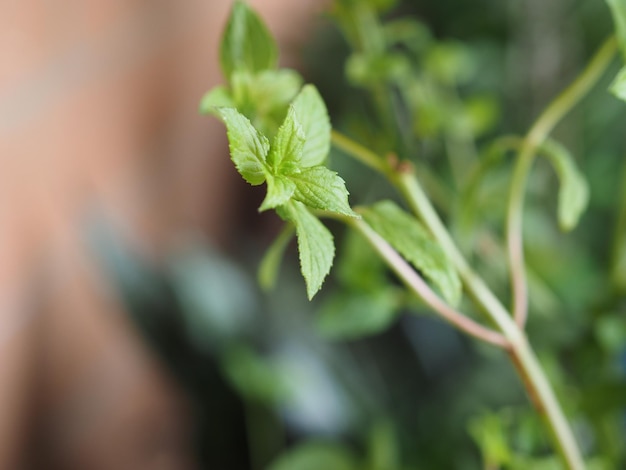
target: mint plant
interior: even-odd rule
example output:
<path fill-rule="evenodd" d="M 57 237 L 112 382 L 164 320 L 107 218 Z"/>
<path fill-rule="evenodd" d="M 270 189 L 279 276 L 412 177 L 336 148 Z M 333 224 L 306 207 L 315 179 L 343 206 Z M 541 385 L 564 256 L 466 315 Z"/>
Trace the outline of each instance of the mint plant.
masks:
<path fill-rule="evenodd" d="M 412 294 L 436 314 L 465 333 L 508 354 L 538 414 L 542 417 L 564 467 L 576 470 L 586 468 L 581 449 L 551 385 L 524 332 L 529 310 L 528 277 L 523 245 L 524 200 L 530 172 L 536 156 L 546 157 L 559 179 L 557 220 L 564 233 L 575 228 L 589 201 L 589 184 L 566 147 L 550 136 L 555 127 L 606 73 L 620 46 L 626 58 L 626 3 L 622 0 L 608 0 L 618 34 L 605 41 L 579 76 L 545 108 L 524 137 L 502 136 L 490 144 L 484 158 L 479 158 L 471 139 L 488 129 L 495 113 L 493 102 L 478 95 L 463 100 L 457 93 L 458 84 L 466 80 L 472 61 L 460 44 L 435 42 L 421 23 L 397 19 L 383 25 L 377 14 L 395 2 L 337 0 L 333 13 L 354 51 L 345 70 L 352 83 L 370 92 L 379 115 L 381 141 L 392 144 L 384 156 L 332 129 L 325 103 L 315 87 L 304 82 L 295 71 L 277 68 L 278 46 L 259 17 L 242 0 L 236 0 L 225 29 L 220 52 L 221 68 L 228 84 L 210 90 L 202 99 L 200 112 L 218 117 L 226 125 L 231 158 L 240 175 L 252 186 L 266 184 L 267 191 L 259 211 L 274 210 L 286 225 L 263 259 L 258 276 L 263 287 L 273 286 L 283 253 L 294 233 L 297 238 L 300 266 L 309 300 L 320 290 L 336 256 L 333 236 L 321 219 L 328 218 L 341 222 L 360 236 Z M 445 143 L 460 196 L 455 203 L 461 222 L 474 212 L 481 181 L 510 151 L 516 154 L 506 207 L 506 249 L 512 296 L 512 306 L 508 310 L 471 264 L 450 229 L 445 225 L 432 201 L 443 207 L 448 203 L 433 172 L 422 163 L 401 158 L 418 151 L 420 140 L 439 139 Z M 383 200 L 367 206 L 351 207 L 344 179 L 326 165 L 331 145 L 380 174 L 396 188 L 402 202 Z M 477 424 L 471 432 L 483 446 L 489 469 L 504 465 L 520 469 L 498 439 L 481 441 L 484 429 Z M 624 280 L 624 244 L 616 241 L 614 278 Z M 626 100 L 626 68 L 621 69 L 610 88 L 617 97 Z M 370 303 L 385 312 L 397 309 L 399 302 L 378 296 Z M 459 309 L 470 300 L 485 315 L 486 324 Z M 389 323 L 385 320 L 362 328 L 363 333 L 373 331 Z M 624 240 L 624 214 L 616 240 Z M 485 430 L 499 428 L 492 419 L 486 419 Z M 368 296 L 367 288 L 355 289 L 356 295 Z M 341 468 L 358 468 L 357 464 L 343 463 Z M 275 468 L 290 468 L 286 459 Z M 377 283 L 387 281 L 372 271 Z M 400 107 L 405 120 L 396 119 Z M 412 64 L 417 61 L 421 68 L 417 73 Z"/>

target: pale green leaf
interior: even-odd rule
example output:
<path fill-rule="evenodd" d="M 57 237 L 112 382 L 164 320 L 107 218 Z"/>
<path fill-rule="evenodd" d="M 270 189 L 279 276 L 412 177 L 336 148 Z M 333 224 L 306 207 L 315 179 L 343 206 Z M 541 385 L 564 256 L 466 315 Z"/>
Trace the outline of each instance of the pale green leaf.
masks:
<path fill-rule="evenodd" d="M 289 110 L 285 119 L 273 141 L 267 162 L 276 174 L 288 174 L 297 170 L 300 164 L 304 143 L 304 134 L 301 126 L 297 119 L 294 107 L 290 106 Z"/>
<path fill-rule="evenodd" d="M 390 201 L 383 201 L 363 211 L 363 218 L 404 257 L 422 272 L 424 276 L 436 286 L 448 303 L 454 306 L 458 305 L 461 295 L 461 283 L 457 273 L 449 260 L 439 245 L 435 242 L 416 218 L 402 210 L 394 203 Z"/>
<path fill-rule="evenodd" d="M 560 181 L 560 186 L 558 198 L 558 216 L 559 224 L 562 230 L 567 231 L 572 230 L 577 224 L 589 201 L 589 187 L 584 177 L 577 167 L 573 158 L 567 149 L 556 141 L 548 140 L 540 147 L 545 155 L 551 162 L 555 170 Z"/>
<path fill-rule="evenodd" d="M 621 68 L 611 84 L 609 90 L 618 98 L 622 100 L 626 101 L 626 66 Z"/>
<path fill-rule="evenodd" d="M 606 0 L 607 3 L 611 11 L 619 44 L 625 59 L 626 57 L 626 0 Z"/>
<path fill-rule="evenodd" d="M 334 242 L 332 235 L 328 230 L 303 204 L 293 200 L 285 206 L 281 206 L 279 214 L 291 221 L 296 225 L 301 271 L 306 283 L 308 299 L 312 299 L 321 287 L 332 266 L 335 252 Z"/>
<path fill-rule="evenodd" d="M 398 312 L 399 302 L 396 289 L 391 288 L 380 290 L 349 292 L 330 299 L 322 308 L 316 320 L 316 326 L 321 335 L 330 339 L 354 339 L 378 333 L 387 329 L 395 319 Z"/>
<path fill-rule="evenodd" d="M 328 211 L 355 217 L 358 217 L 352 210 L 349 205 L 348 198 L 349 194 L 345 186 L 345 182 L 337 173 L 322 166 L 315 166 L 317 167 L 307 168 L 298 173 L 289 175 L 296 185 L 296 190 L 293 198 L 302 202 L 311 208 Z"/>
<path fill-rule="evenodd" d="M 217 86 L 205 94 L 201 100 L 199 107 L 199 112 L 202 114 L 213 114 L 219 117 L 219 113 L 216 108 L 224 107 L 231 108 L 236 107 L 234 102 L 227 88 L 223 86 Z"/>
<path fill-rule="evenodd" d="M 266 169 L 265 162 L 269 149 L 269 142 L 266 137 L 261 134 L 255 129 L 247 118 L 234 109 L 230 108 L 218 108 L 218 112 L 226 126 L 229 143 L 231 158 L 239 172 L 247 182 L 253 185 L 258 185 L 264 183 L 266 176 Z"/>
<path fill-rule="evenodd" d="M 310 167 L 322 164 L 327 157 L 330 149 L 331 131 L 331 126 L 327 110 L 323 100 L 316 88 L 312 85 L 306 85 L 295 99 L 293 103 L 298 121 L 301 125 L 304 132 L 305 140 L 301 163 L 302 167 Z"/>
<path fill-rule="evenodd" d="M 244 1 L 236 0 L 233 6 L 226 28 L 222 37 L 220 49 L 220 62 L 222 70 L 225 76 L 230 79 L 234 71 L 244 70 L 253 73 L 273 68 L 277 65 L 278 50 L 276 42 L 260 18 Z"/>
<path fill-rule="evenodd" d="M 256 74 L 252 74 L 246 71 L 234 72 L 231 78 L 232 95 L 237 108 L 252 121 L 258 129 L 270 135 L 274 134 L 285 118 L 289 105 L 295 98 L 302 85 L 302 79 L 297 72 L 287 69 L 264 70 Z"/>
<path fill-rule="evenodd" d="M 270 465 L 268 470 L 357 470 L 362 468 L 352 454 L 337 444 L 328 442 L 312 441 L 301 445 L 289 451 L 281 456 L 274 462 Z"/>
<path fill-rule="evenodd" d="M 272 244 L 265 254 L 260 264 L 258 272 L 258 278 L 260 286 L 266 290 L 270 290 L 275 286 L 280 264 L 282 260 L 285 251 L 294 234 L 294 227 L 292 223 L 288 223 Z"/>
<path fill-rule="evenodd" d="M 275 208 L 288 202 L 294 193 L 297 186 L 289 178 L 279 175 L 273 175 L 267 174 L 267 194 L 259 209 L 261 212 L 266 210 Z"/>

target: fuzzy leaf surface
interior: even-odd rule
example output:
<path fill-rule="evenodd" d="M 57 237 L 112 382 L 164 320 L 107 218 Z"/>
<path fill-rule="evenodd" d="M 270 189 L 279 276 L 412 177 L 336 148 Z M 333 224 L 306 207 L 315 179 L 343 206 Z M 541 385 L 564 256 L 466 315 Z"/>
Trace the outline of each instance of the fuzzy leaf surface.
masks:
<path fill-rule="evenodd" d="M 260 212 L 270 209 L 272 209 L 287 203 L 294 193 L 297 186 L 288 178 L 280 175 L 267 175 L 267 194 L 259 209 Z"/>
<path fill-rule="evenodd" d="M 234 4 L 225 30 L 223 34 L 220 49 L 220 65 L 225 76 L 230 79 L 234 71 L 243 70 L 253 73 L 268 69 L 275 68 L 277 63 L 278 51 L 276 42 L 261 19 L 244 1 L 236 0 Z"/>
<path fill-rule="evenodd" d="M 426 230 L 418 220 L 391 201 L 383 201 L 363 211 L 363 216 L 367 223 L 384 238 L 405 258 L 423 273 L 425 277 L 435 285 L 449 304 L 455 307 L 459 303 L 461 296 L 461 284 L 458 274 L 441 248 L 430 236 Z"/>
<path fill-rule="evenodd" d="M 229 143 L 231 158 L 239 172 L 246 181 L 252 185 L 260 185 L 266 180 L 266 167 L 265 162 L 269 149 L 269 141 L 253 127 L 249 120 L 235 109 L 231 108 L 218 108 L 218 112 L 226 126 Z"/>
<path fill-rule="evenodd" d="M 349 205 L 348 198 L 349 193 L 346 188 L 344 180 L 335 172 L 323 166 L 317 166 L 310 168 L 305 168 L 301 172 L 291 175 L 291 179 L 296 184 L 295 199 L 314 209 L 324 210 L 355 217 L 358 217 L 352 210 Z"/>
<path fill-rule="evenodd" d="M 303 150 L 305 138 L 302 128 L 296 116 L 294 107 L 290 106 L 289 110 L 285 119 L 272 143 L 271 149 L 268 158 L 268 164 L 273 170 L 275 174 L 281 174 L 285 175 L 298 170 Z"/>
<path fill-rule="evenodd" d="M 295 223 L 301 269 L 306 285 L 308 298 L 312 299 L 321 287 L 333 264 L 335 249 L 333 237 L 327 228 L 307 209 L 305 205 L 296 201 L 292 201 L 287 205 L 280 207 L 279 215 Z"/>
<path fill-rule="evenodd" d="M 331 127 L 327 109 L 323 100 L 316 88 L 312 85 L 305 85 L 296 99 L 293 104 L 297 118 L 301 125 L 305 136 L 305 142 L 302 155 L 302 167 L 310 167 L 320 165 L 325 161 L 330 151 L 331 135 Z"/>

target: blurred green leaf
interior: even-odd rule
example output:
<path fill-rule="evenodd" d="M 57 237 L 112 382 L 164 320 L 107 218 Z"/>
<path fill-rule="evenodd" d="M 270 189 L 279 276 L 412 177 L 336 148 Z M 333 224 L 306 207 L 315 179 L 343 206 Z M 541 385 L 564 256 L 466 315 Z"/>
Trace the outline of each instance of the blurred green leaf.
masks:
<path fill-rule="evenodd" d="M 288 389 L 282 373 L 267 360 L 258 355 L 248 345 L 236 345 L 227 350 L 222 359 L 222 365 L 227 376 L 234 387 L 245 397 L 250 400 L 266 404 L 276 404 L 286 399 Z"/>
<path fill-rule="evenodd" d="M 294 234 L 294 225 L 288 222 L 274 241 L 264 256 L 259 266 L 258 275 L 259 283 L 262 288 L 267 290 L 272 289 L 275 285 L 280 265 L 285 251 L 290 241 Z"/>
<path fill-rule="evenodd" d="M 277 65 L 278 50 L 276 42 L 261 19 L 244 1 L 236 0 L 233 5 L 227 25 L 222 37 L 220 49 L 220 65 L 225 76 L 229 79 L 235 71 L 245 71 L 253 73 L 273 68 Z"/>
<path fill-rule="evenodd" d="M 562 230 L 567 231 L 572 230 L 577 224 L 580 217 L 586 208 L 589 200 L 589 187 L 584 177 L 578 169 L 572 156 L 566 148 L 557 142 L 552 140 L 548 140 L 542 144 L 541 149 L 553 165 L 560 180 L 560 187 L 558 201 L 558 214 L 559 224 Z"/>
<path fill-rule="evenodd" d="M 217 86 L 205 94 L 200 102 L 199 111 L 202 114 L 212 114 L 219 117 L 219 113 L 216 108 L 223 107 L 232 108 L 236 107 L 231 95 L 227 88 L 223 86 Z"/>
<path fill-rule="evenodd" d="M 502 420 L 500 416 L 494 413 L 485 413 L 480 416 L 474 417 L 469 423 L 469 432 L 481 451 L 485 468 L 498 468 L 503 465 L 508 465 L 512 460 L 512 453 L 507 442 L 504 428 Z"/>
<path fill-rule="evenodd" d="M 321 335 L 330 339 L 353 339 L 378 333 L 386 329 L 394 320 L 398 311 L 398 290 L 388 287 L 368 292 L 362 291 L 342 293 L 329 299 L 322 307 L 316 322 L 316 326 Z"/>
<path fill-rule="evenodd" d="M 610 91 L 618 98 L 622 100 L 626 101 L 626 66 L 622 67 L 614 79 L 610 86 Z"/>
<path fill-rule="evenodd" d="M 617 37 L 624 56 L 626 58 L 626 0 L 605 0 L 609 6 L 614 22 Z"/>
<path fill-rule="evenodd" d="M 299 446 L 285 453 L 269 466 L 268 470 L 362 470 L 357 460 L 352 454 L 344 448 L 336 444 L 328 442 L 310 441 Z"/>
<path fill-rule="evenodd" d="M 385 420 L 379 422 L 374 425 L 369 435 L 368 458 L 368 470 L 395 470 L 400 469 L 400 464 L 398 452 L 397 436 L 395 435 L 393 426 L 390 421 Z"/>
<path fill-rule="evenodd" d="M 446 301 L 455 306 L 460 302 L 461 294 L 461 282 L 455 269 L 439 245 L 435 242 L 416 218 L 401 209 L 391 201 L 383 201 L 362 211 L 364 219 L 403 256 L 424 274 L 438 289 Z"/>

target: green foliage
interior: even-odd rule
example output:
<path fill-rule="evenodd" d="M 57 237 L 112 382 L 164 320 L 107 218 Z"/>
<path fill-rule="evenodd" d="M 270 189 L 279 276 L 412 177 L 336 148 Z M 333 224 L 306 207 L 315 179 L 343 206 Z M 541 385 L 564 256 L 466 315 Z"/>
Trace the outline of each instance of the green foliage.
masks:
<path fill-rule="evenodd" d="M 356 470 L 360 468 L 357 464 L 356 458 L 342 447 L 336 444 L 329 442 L 316 442 L 312 441 L 302 445 L 283 455 L 275 462 L 270 466 L 268 470 L 318 470 L 322 469 L 343 470 Z"/>
<path fill-rule="evenodd" d="M 286 219 L 294 223 L 296 228 L 301 269 L 306 282 L 307 294 L 310 300 L 319 290 L 324 280 L 332 267 L 335 251 L 333 237 L 326 227 L 300 202 L 294 201 L 288 205 L 282 206 L 280 214 Z"/>
<path fill-rule="evenodd" d="M 487 139 L 495 130 L 518 126 L 528 105 L 494 88 L 502 76 L 491 75 L 481 60 L 484 46 L 437 33 L 436 38 L 421 21 L 396 16 L 384 23 L 380 17 L 399 3 L 394 0 L 336 0 L 332 15 L 351 47 L 344 71 L 349 83 L 366 91 L 338 123 L 361 137 L 362 146 L 337 133 L 334 142 L 343 151 L 378 172 L 398 191 L 414 214 L 404 211 L 380 186 L 367 180 L 358 198 L 369 202 L 384 199 L 358 210 L 364 221 L 350 208 L 348 187 L 362 175 L 332 171 L 326 164 L 333 137 L 328 111 L 319 91 L 293 71 L 276 69 L 278 49 L 259 17 L 242 2 L 236 1 L 222 40 L 221 65 L 228 84 L 209 91 L 202 99 L 200 110 L 220 117 L 226 125 L 232 161 L 243 178 L 252 185 L 268 184 L 260 212 L 272 209 L 287 223 L 258 268 L 262 287 L 273 287 L 287 245 L 295 232 L 307 297 L 312 300 L 326 279 L 336 258 L 334 237 L 319 217 L 331 217 L 370 237 L 357 238 L 351 230 L 346 234 L 337 271 L 337 289 L 322 302 L 314 325 L 325 339 L 352 340 L 384 331 L 403 311 L 417 306 L 389 273 L 389 266 L 404 281 L 399 254 L 415 268 L 449 305 L 433 309 L 477 338 L 499 344 L 492 336 L 500 334 L 527 387 L 540 384 L 531 391 L 548 420 L 556 420 L 561 406 L 550 398 L 552 383 L 572 416 L 591 437 L 587 442 L 591 468 L 608 468 L 625 458 L 613 436 L 620 431 L 613 413 L 623 405 L 621 379 L 596 380 L 605 371 L 587 364 L 603 363 L 611 371 L 623 344 L 623 301 L 609 284 L 603 257 L 592 251 L 607 243 L 586 224 L 563 240 L 536 200 L 553 198 L 554 189 L 542 166 L 527 180 L 533 203 L 526 211 L 516 207 L 515 190 L 527 186 L 508 165 L 495 165 L 508 150 L 529 154 L 513 163 L 531 162 L 535 153 L 547 157 L 558 177 L 558 222 L 563 231 L 573 230 L 589 205 L 589 219 L 603 226 L 617 218 L 613 267 L 622 269 L 624 216 L 597 212 L 591 189 L 600 179 L 591 175 L 596 160 L 583 162 L 580 170 L 567 148 L 549 137 L 556 125 L 608 68 L 611 42 L 591 62 L 578 85 L 567 88 L 540 116 L 526 137 L 508 136 L 490 143 Z M 468 428 L 480 450 L 485 468 L 536 469 L 560 468 L 562 460 L 577 461 L 578 450 L 562 446 L 569 432 L 566 424 L 555 435 L 560 458 L 547 452 L 546 432 L 526 407 L 517 421 L 498 411 L 473 419 Z M 272 464 L 272 470 L 317 468 L 387 470 L 404 468 L 394 425 L 377 427 L 371 435 L 366 458 L 360 459 L 345 447 L 315 440 L 295 447 Z M 509 299 L 505 257 L 507 238 L 522 240 L 526 256 L 512 286 L 519 295 L 519 276 L 529 277 L 532 343 L 547 351 L 549 381 L 524 340 L 524 319 L 513 322 L 496 298 Z M 246 349 L 235 351 L 225 363 L 232 382 L 249 400 L 276 402 L 283 399 L 280 373 Z M 586 380 L 598 386 L 562 393 L 578 380 L 558 367 L 559 354 L 576 356 L 570 361 L 585 365 Z M 606 0 L 614 17 L 619 45 L 626 51 L 626 4 L 621 0 Z M 624 100 L 626 72 L 621 69 L 610 90 Z M 449 457 L 446 442 L 442 454 L 461 463 L 470 454 L 468 468 L 473 468 L 475 449 Z M 497 396 L 500 391 L 493 377 L 481 393 Z M 431 294 L 423 284 L 410 292 L 427 299 Z M 461 304 L 471 315 L 458 320 L 454 309 Z M 474 311 L 487 314 L 490 327 L 475 320 Z M 563 140 L 577 155 L 582 154 L 565 132 Z M 533 315 L 550 304 L 551 315 Z M 512 235 L 503 231 L 507 218 L 521 223 L 506 225 Z M 513 102 L 514 114 L 501 112 Z M 480 158 L 482 147 L 490 149 L 486 158 Z M 567 323 L 559 310 L 567 310 Z"/>
<path fill-rule="evenodd" d="M 239 172 L 246 181 L 252 185 L 261 185 L 266 179 L 266 175 L 268 171 L 266 164 L 266 159 L 270 148 L 268 139 L 255 129 L 247 118 L 232 108 L 220 108 L 219 111 L 223 121 L 227 128 L 231 158 Z"/>
<path fill-rule="evenodd" d="M 220 61 L 222 69 L 227 77 L 232 77 L 234 72 L 245 72 L 254 73 L 275 67 L 277 62 L 278 50 L 275 40 L 257 14 L 242 0 L 236 0 L 234 4 L 222 39 L 220 51 Z"/>
<path fill-rule="evenodd" d="M 437 287 L 447 302 L 454 306 L 459 304 L 461 296 L 461 283 L 457 273 L 447 256 L 417 219 L 404 211 L 391 201 L 383 201 L 363 211 L 363 218 L 401 254 L 417 268 Z"/>
<path fill-rule="evenodd" d="M 562 230 L 567 231 L 571 230 L 576 226 L 581 215 L 587 206 L 589 199 L 589 190 L 588 185 L 584 177 L 576 166 L 573 158 L 567 149 L 556 141 L 548 140 L 541 147 L 542 152 L 543 151 L 554 167 L 560 180 L 560 185 L 558 205 L 558 217 L 560 226 Z"/>

